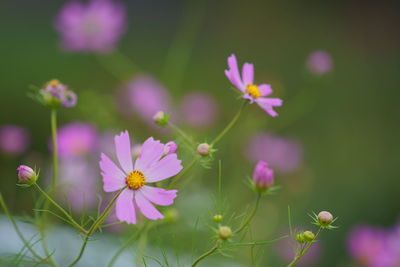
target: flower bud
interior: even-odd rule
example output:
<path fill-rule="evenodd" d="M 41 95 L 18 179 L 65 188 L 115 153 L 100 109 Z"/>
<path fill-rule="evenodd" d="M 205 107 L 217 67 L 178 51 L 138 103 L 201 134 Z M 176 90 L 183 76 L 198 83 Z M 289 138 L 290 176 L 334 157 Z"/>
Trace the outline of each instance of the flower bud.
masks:
<path fill-rule="evenodd" d="M 166 143 L 164 147 L 164 155 L 167 155 L 172 154 L 177 152 L 178 148 L 177 144 L 175 142 L 171 141 L 167 143 Z"/>
<path fill-rule="evenodd" d="M 31 185 L 35 183 L 38 177 L 38 176 L 35 171 L 31 168 L 25 165 L 21 165 L 17 168 L 18 174 L 18 178 L 20 183 L 25 184 Z"/>
<path fill-rule="evenodd" d="M 77 101 L 77 96 L 73 91 L 69 90 L 67 86 L 55 79 L 48 82 L 40 92 L 44 103 L 49 106 L 53 108 L 57 108 L 61 106 L 68 107 L 72 107 L 76 105 Z"/>
<path fill-rule="evenodd" d="M 219 236 L 222 240 L 226 240 L 231 237 L 232 233 L 232 231 L 230 227 L 226 226 L 220 226 L 218 230 L 218 234 Z"/>
<path fill-rule="evenodd" d="M 303 234 L 304 239 L 308 242 L 310 242 L 314 240 L 315 238 L 314 232 L 313 234 L 311 231 L 305 231 Z"/>
<path fill-rule="evenodd" d="M 306 241 L 303 233 L 298 233 L 296 236 L 296 241 L 299 243 L 305 243 Z"/>
<path fill-rule="evenodd" d="M 326 211 L 321 211 L 318 215 L 318 221 L 321 225 L 326 226 L 332 223 L 333 219 L 333 215 L 330 212 Z"/>
<path fill-rule="evenodd" d="M 259 191 L 264 191 L 270 187 L 274 184 L 274 175 L 273 170 L 269 168 L 267 163 L 263 161 L 259 161 L 256 166 L 253 172 L 253 180 L 254 184 Z"/>
<path fill-rule="evenodd" d="M 197 148 L 197 152 L 202 156 L 206 156 L 210 154 L 211 150 L 211 146 L 209 144 L 205 143 L 200 143 L 202 144 L 199 144 Z"/>
<path fill-rule="evenodd" d="M 213 221 L 219 223 L 217 222 L 221 222 L 223 220 L 223 216 L 221 214 L 217 214 L 213 216 Z"/>
<path fill-rule="evenodd" d="M 153 117 L 153 121 L 158 125 L 162 127 L 168 125 L 169 121 L 169 115 L 165 113 L 162 111 L 158 111 Z"/>

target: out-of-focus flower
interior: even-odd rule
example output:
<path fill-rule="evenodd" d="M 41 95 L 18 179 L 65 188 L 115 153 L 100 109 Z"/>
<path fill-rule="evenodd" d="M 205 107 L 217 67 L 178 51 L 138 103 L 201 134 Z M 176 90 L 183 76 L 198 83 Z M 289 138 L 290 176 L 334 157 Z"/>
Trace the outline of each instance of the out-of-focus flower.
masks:
<path fill-rule="evenodd" d="M 166 142 L 164 149 L 164 154 L 166 155 L 176 153 L 178 149 L 178 147 L 176 143 L 172 141 L 171 141 L 167 143 Z"/>
<path fill-rule="evenodd" d="M 38 176 L 35 171 L 31 168 L 25 165 L 21 165 L 17 168 L 18 174 L 18 179 L 20 183 L 25 184 L 31 185 L 36 182 L 36 181 L 38 178 Z"/>
<path fill-rule="evenodd" d="M 72 91 L 65 85 L 59 82 L 59 81 L 55 79 L 50 81 L 45 85 L 43 89 L 40 90 L 40 93 L 43 99 L 43 103 L 53 108 L 57 108 L 61 105 L 65 107 L 74 107 L 77 102 L 77 98 L 76 94 Z"/>
<path fill-rule="evenodd" d="M 30 137 L 26 129 L 15 125 L 5 125 L 0 127 L 0 152 L 13 156 L 19 155 L 26 151 L 29 145 L 30 141 Z"/>
<path fill-rule="evenodd" d="M 69 157 L 79 157 L 87 155 L 95 150 L 97 145 L 97 133 L 95 129 L 92 125 L 85 123 L 79 122 L 75 122 L 63 126 L 59 128 L 57 138 L 58 136 L 58 150 L 60 157 L 66 158 Z"/>
<path fill-rule="evenodd" d="M 74 158 L 68 158 L 60 160 L 59 173 L 59 188 L 57 191 L 58 198 L 68 203 L 74 211 L 78 212 L 95 207 L 97 204 L 98 183 L 97 185 L 98 178 L 95 167 L 87 159 L 76 157 Z"/>
<path fill-rule="evenodd" d="M 127 131 L 115 136 L 115 145 L 117 157 L 121 168 L 114 164 L 106 155 L 102 153 L 100 163 L 101 173 L 103 177 L 103 189 L 107 192 L 111 192 L 119 190 L 126 187 L 119 196 L 116 202 L 116 214 L 119 220 L 135 224 L 136 220 L 137 208 L 147 218 L 153 220 L 164 218 L 164 216 L 155 208 L 153 204 L 165 206 L 171 205 L 176 197 L 177 190 L 168 190 L 144 185 L 147 183 L 154 183 L 171 177 L 180 172 L 183 168 L 180 161 L 175 153 L 167 155 L 163 157 L 165 145 L 151 137 L 143 143 L 140 155 L 133 164 L 133 160 L 129 135 Z"/>
<path fill-rule="evenodd" d="M 233 53 L 228 59 L 228 65 L 229 69 L 225 70 L 225 74 L 232 84 L 243 93 L 243 98 L 250 100 L 250 103 L 256 102 L 263 110 L 273 117 L 277 116 L 279 114 L 272 108 L 281 106 L 283 102 L 280 98 L 267 98 L 272 92 L 272 87 L 268 84 L 262 84 L 258 85 L 254 84 L 254 69 L 253 64 L 248 63 L 244 63 L 243 67 L 242 74 L 240 75 L 236 58 Z"/>
<path fill-rule="evenodd" d="M 253 180 L 254 184 L 257 189 L 262 191 L 270 187 L 274 184 L 274 174 L 272 169 L 268 167 L 268 163 L 263 161 L 259 161 L 256 166 L 253 172 Z"/>
<path fill-rule="evenodd" d="M 155 114 L 161 110 L 168 113 L 171 111 L 170 106 L 170 97 L 168 91 L 153 78 L 149 75 L 139 75 L 134 78 L 128 85 L 128 97 L 133 111 L 137 114 L 144 120 L 150 124 L 153 124 L 153 118 Z"/>
<path fill-rule="evenodd" d="M 399 266 L 400 262 L 400 248 L 392 245 L 393 240 L 396 240 L 396 232 L 369 226 L 356 226 L 350 233 L 348 237 L 348 248 L 351 255 L 356 261 L 364 266 L 370 267 L 395 266 Z M 397 235 L 397 244 L 400 244 L 400 235 Z"/>
<path fill-rule="evenodd" d="M 55 21 L 55 27 L 61 36 L 61 47 L 66 50 L 73 51 L 106 52 L 112 51 L 115 47 L 121 36 L 125 32 L 126 26 L 126 15 L 124 6 L 121 3 L 110 0 L 90 0 L 86 3 L 82 3 L 77 1 L 69 1 L 63 6 Z"/>
<path fill-rule="evenodd" d="M 302 164 L 303 158 L 303 150 L 301 146 L 297 141 L 287 138 L 280 137 L 272 134 L 264 133 L 258 133 L 249 138 L 249 142 L 246 146 L 245 150 L 245 154 L 247 158 L 250 162 L 256 162 L 260 160 L 268 162 L 273 168 L 279 172 L 284 173 L 289 173 L 294 171 Z"/>
<path fill-rule="evenodd" d="M 325 51 L 319 50 L 321 51 L 315 51 L 311 53 L 308 57 L 306 65 L 310 71 L 311 72 L 316 75 L 322 75 L 328 73 L 332 70 L 332 59 L 329 53 Z"/>
<path fill-rule="evenodd" d="M 179 118 L 184 123 L 192 127 L 199 128 L 207 127 L 211 125 L 215 122 L 218 115 L 218 106 L 214 98 L 210 95 L 205 93 L 199 92 L 193 92 L 184 96 L 182 100 L 179 114 Z"/>

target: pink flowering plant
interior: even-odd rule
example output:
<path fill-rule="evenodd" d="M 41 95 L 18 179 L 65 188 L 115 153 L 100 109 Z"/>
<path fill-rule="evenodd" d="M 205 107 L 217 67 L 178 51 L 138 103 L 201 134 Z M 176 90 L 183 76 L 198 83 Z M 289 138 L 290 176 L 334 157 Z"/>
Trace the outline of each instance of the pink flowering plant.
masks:
<path fill-rule="evenodd" d="M 252 224 L 257 215 L 264 212 L 260 207 L 275 194 L 286 188 L 279 186 L 279 179 L 273 167 L 285 160 L 292 149 L 287 149 L 285 143 L 267 155 L 257 149 L 265 147 L 254 144 L 257 153 L 250 153 L 255 164 L 253 171 L 249 168 L 241 174 L 244 178 L 236 181 L 230 179 L 228 183 L 247 184 L 245 176 L 249 177 L 247 185 L 241 189 L 244 194 L 251 195 L 252 200 L 247 202 L 249 209 L 232 211 L 223 204 L 236 197 L 225 191 L 228 181 L 223 179 L 222 167 L 225 159 L 219 155 L 227 148 L 219 143 L 226 136 L 232 133 L 247 105 L 255 103 L 266 113 L 259 111 L 263 120 L 272 119 L 276 121 L 284 101 L 277 96 L 271 97 L 273 90 L 271 84 L 254 82 L 254 64 L 244 63 L 240 72 L 236 57 L 233 53 L 227 58 L 226 86 L 232 85 L 240 92 L 242 104 L 232 118 L 214 137 L 196 136 L 179 126 L 180 121 L 186 125 L 193 125 L 197 129 L 213 125 L 217 110 L 217 102 L 210 96 L 197 93 L 185 98 L 181 108 L 174 111 L 165 88 L 148 75 L 140 75 L 128 84 L 128 104 L 147 124 L 128 124 L 115 131 L 113 138 L 100 143 L 101 136 L 93 124 L 81 122 L 69 123 L 58 129 L 57 115 L 61 108 L 74 108 L 78 103 L 77 94 L 66 85 L 57 80 L 51 80 L 39 88 L 34 87 L 31 96 L 49 109 L 51 134 L 49 148 L 51 152 L 51 166 L 42 166 L 42 176 L 34 168 L 21 164 L 17 169 L 18 184 L 36 191 L 35 223 L 39 240 L 31 239 L 23 234 L 0 193 L 0 203 L 28 253 L 20 256 L 33 265 L 74 266 L 79 263 L 93 242 L 98 242 L 102 232 L 120 225 L 124 241 L 108 260 L 107 266 L 117 266 L 116 262 L 123 252 L 136 243 L 145 246 L 149 231 L 169 227 L 167 231 L 180 232 L 176 224 L 181 213 L 198 214 L 196 207 L 185 209 L 178 203 L 186 203 L 190 197 L 203 189 L 199 186 L 190 193 L 189 185 L 196 179 L 200 183 L 203 175 L 216 175 L 218 185 L 215 195 L 215 207 L 208 207 L 212 213 L 205 225 L 209 226 L 211 239 L 209 248 L 191 259 L 179 254 L 185 261 L 184 266 L 211 265 L 206 263 L 213 254 L 228 255 L 240 247 L 258 247 L 273 244 L 283 239 L 289 239 L 293 245 L 293 254 L 286 266 L 295 266 L 317 241 L 322 231 L 337 228 L 331 224 L 336 220 L 330 212 L 325 211 L 312 215 L 312 223 L 318 227 L 315 234 L 311 230 L 295 232 L 292 228 L 290 209 L 288 215 L 289 234 L 274 234 L 272 238 L 260 235 L 251 235 Z M 57 16 L 55 26 L 60 35 L 62 48 L 71 51 L 109 52 L 115 50 L 120 37 L 126 28 L 126 11 L 121 3 L 108 0 L 91 0 L 86 3 L 70 2 L 65 5 Z M 72 256 L 56 257 L 64 252 L 49 247 L 47 243 L 48 226 L 57 223 L 54 219 L 71 226 L 81 236 L 81 243 Z M 68 182 L 74 185 L 74 192 L 68 195 L 72 200 L 60 202 L 58 192 Z M 86 199 L 93 205 L 98 196 L 98 210 L 85 213 L 83 208 L 79 208 Z M 143 130 L 150 121 L 152 125 L 153 137 L 143 137 Z M 135 257 L 146 264 L 144 248 L 138 247 Z M 233 165 L 228 167 L 236 172 L 241 172 L 238 166 Z M 201 114 L 196 114 L 211 105 L 211 109 Z M 101 184 L 101 193 L 96 190 L 96 183 Z M 198 222 L 191 214 L 191 223 Z M 133 135 L 140 141 L 131 142 Z M 195 168 L 204 174 L 196 175 Z M 108 68 L 116 77 L 114 68 Z M 84 191 L 86 198 L 77 192 Z M 269 163 L 267 159 L 279 159 Z M 44 249 L 38 249 L 39 242 Z M 223 79 L 223 69 L 219 74 Z M 221 57 L 219 61 L 224 62 L 225 58 Z M 133 126 L 130 130 L 120 131 Z M 195 233 L 201 230 L 191 229 Z M 118 234 L 110 230 L 111 235 Z"/>

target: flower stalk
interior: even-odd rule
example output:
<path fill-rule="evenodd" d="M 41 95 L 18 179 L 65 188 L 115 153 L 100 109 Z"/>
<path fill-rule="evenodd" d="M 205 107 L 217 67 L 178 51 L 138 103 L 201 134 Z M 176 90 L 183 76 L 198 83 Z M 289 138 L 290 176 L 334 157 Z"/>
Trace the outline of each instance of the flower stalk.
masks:
<path fill-rule="evenodd" d="M 196 265 L 207 257 L 211 255 L 219 249 L 221 245 L 221 240 L 217 240 L 214 246 L 209 250 L 200 256 L 192 263 L 191 267 L 195 267 Z"/>
<path fill-rule="evenodd" d="M 256 202 L 254 207 L 251 213 L 250 214 L 237 230 L 236 230 L 233 232 L 237 234 L 244 230 L 245 228 L 251 221 L 255 215 L 256 212 L 258 208 L 261 196 L 261 194 L 257 194 Z"/>

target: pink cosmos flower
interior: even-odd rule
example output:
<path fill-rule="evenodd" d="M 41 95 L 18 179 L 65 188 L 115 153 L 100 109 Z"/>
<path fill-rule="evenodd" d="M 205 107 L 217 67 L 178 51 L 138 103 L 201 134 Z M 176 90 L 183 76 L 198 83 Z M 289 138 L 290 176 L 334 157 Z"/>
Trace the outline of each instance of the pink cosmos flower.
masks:
<path fill-rule="evenodd" d="M 247 63 L 243 64 L 242 74 L 240 75 L 236 58 L 236 57 L 233 53 L 228 59 L 228 65 L 229 69 L 225 70 L 225 74 L 232 84 L 243 93 L 243 98 L 250 100 L 250 103 L 256 102 L 263 110 L 273 117 L 277 116 L 279 114 L 272 108 L 281 106 L 283 102 L 280 98 L 269 98 L 265 97 L 272 93 L 272 87 L 268 84 L 262 84 L 258 85 L 254 84 L 254 69 L 253 64 Z"/>
<path fill-rule="evenodd" d="M 218 114 L 218 106 L 215 100 L 211 95 L 201 92 L 192 92 L 185 95 L 182 100 L 180 110 L 179 116 L 184 123 L 192 127 L 198 128 L 202 128 L 207 127 L 211 125 L 216 121 Z"/>
<path fill-rule="evenodd" d="M 9 155 L 14 156 L 20 155 L 26 151 L 29 145 L 30 141 L 30 137 L 28 132 L 25 128 L 14 125 L 5 125 L 0 128 L 0 152 L 2 152 Z"/>
<path fill-rule="evenodd" d="M 325 51 L 321 50 L 317 51 L 314 51 L 309 55 L 306 63 L 308 68 L 313 74 L 318 75 L 322 75 L 328 73 L 332 70 L 332 59 L 329 53 Z"/>
<path fill-rule="evenodd" d="M 147 218 L 153 220 L 164 218 L 164 216 L 155 208 L 153 204 L 164 206 L 171 205 L 176 197 L 177 190 L 167 190 L 146 185 L 148 183 L 154 183 L 171 177 L 179 173 L 183 168 L 180 161 L 175 153 L 164 155 L 165 145 L 151 137 L 146 140 L 142 146 L 141 152 L 134 163 L 133 160 L 129 135 L 127 131 L 115 136 L 115 145 L 117 158 L 121 167 L 113 163 L 105 154 L 101 154 L 100 166 L 104 184 L 103 189 L 107 192 L 111 192 L 119 190 L 127 186 L 120 195 L 116 201 L 116 214 L 118 219 L 134 225 L 137 220 L 136 214 L 138 210 Z"/>
<path fill-rule="evenodd" d="M 60 157 L 67 158 L 73 157 L 84 156 L 95 150 L 97 143 L 97 133 L 95 128 L 91 125 L 86 123 L 78 122 L 74 122 L 63 126 L 58 130 L 58 150 Z M 51 146 L 51 139 L 50 144 Z"/>
<path fill-rule="evenodd" d="M 134 112 L 140 116 L 144 120 L 150 124 L 154 126 L 153 117 L 158 111 L 171 112 L 170 103 L 170 96 L 168 90 L 161 85 L 158 81 L 151 76 L 146 74 L 142 74 L 135 77 L 128 85 L 128 95 L 127 97 Z"/>
<path fill-rule="evenodd" d="M 108 0 L 91 0 L 83 3 L 76 1 L 69 1 L 63 6 L 55 21 L 55 27 L 62 37 L 61 46 L 64 50 L 75 51 L 109 52 L 114 49 L 116 44 L 126 29 L 126 13 L 124 7 L 121 3 L 115 2 Z"/>

